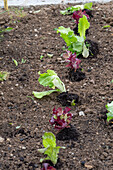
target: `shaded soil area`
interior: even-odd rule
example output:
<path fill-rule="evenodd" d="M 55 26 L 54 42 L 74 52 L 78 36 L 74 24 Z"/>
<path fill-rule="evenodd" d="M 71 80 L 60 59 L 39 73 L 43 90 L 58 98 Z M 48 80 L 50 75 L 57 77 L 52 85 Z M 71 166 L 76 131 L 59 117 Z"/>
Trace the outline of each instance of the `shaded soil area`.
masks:
<path fill-rule="evenodd" d="M 113 4 L 111 1 L 111 3 L 94 5 L 92 12 L 93 16 L 90 20 L 90 28 L 88 32 L 87 39 L 97 43 L 99 47 L 99 53 L 96 57 L 95 55 L 86 59 L 81 58 L 82 61 L 80 66 L 85 74 L 85 78 L 80 81 L 71 82 L 67 76 L 69 71 L 61 55 L 64 51 L 62 47 L 66 45 L 54 29 L 62 25 L 62 26 L 74 28 L 75 24 L 72 20 L 72 15 L 64 16 L 60 14 L 60 10 L 62 10 L 67 6 L 61 5 L 55 5 L 36 7 L 32 7 L 24 10 L 26 14 L 25 16 L 15 16 L 14 12 L 11 17 L 9 13 L 0 11 L 0 23 L 2 27 L 9 26 L 15 28 L 10 32 L 4 33 L 4 37 L 0 42 L 0 71 L 6 71 L 10 72 L 9 79 L 0 83 L 0 169 L 5 170 L 7 169 L 12 170 L 39 170 L 41 167 L 40 160 L 43 156 L 37 150 L 42 147 L 42 135 L 46 132 L 51 131 L 55 134 L 55 130 L 50 126 L 49 121 L 54 106 L 57 108 L 62 106 L 57 99 L 58 93 L 54 93 L 41 99 L 37 99 L 32 95 L 32 91 L 43 91 L 49 89 L 42 86 L 38 83 L 38 70 L 42 73 L 46 72 L 49 69 L 53 69 L 65 84 L 68 92 L 79 95 L 79 102 L 74 106 L 70 106 L 73 117 L 71 123 L 72 129 L 64 130 L 65 135 L 64 138 L 61 130 L 61 136 L 57 133 L 57 146 L 66 146 L 66 149 L 61 149 L 59 155 L 59 160 L 57 165 L 57 169 L 62 170 L 79 170 L 83 169 L 106 170 L 113 170 L 113 124 L 105 123 L 104 119 L 100 119 L 104 112 L 105 105 L 113 100 L 113 83 L 110 82 L 113 78 L 113 12 L 112 14 Z M 101 28 L 105 25 L 111 25 L 111 27 L 105 29 Z M 18 61 L 18 66 L 15 65 L 12 58 Z M 80 111 L 84 112 L 85 116 L 79 116 Z M 43 61 L 39 60 L 41 55 L 44 56 Z M 53 57 L 49 58 L 47 54 L 53 54 Z M 22 64 L 22 59 L 27 60 Z M 71 135 L 73 139 L 70 138 Z"/>

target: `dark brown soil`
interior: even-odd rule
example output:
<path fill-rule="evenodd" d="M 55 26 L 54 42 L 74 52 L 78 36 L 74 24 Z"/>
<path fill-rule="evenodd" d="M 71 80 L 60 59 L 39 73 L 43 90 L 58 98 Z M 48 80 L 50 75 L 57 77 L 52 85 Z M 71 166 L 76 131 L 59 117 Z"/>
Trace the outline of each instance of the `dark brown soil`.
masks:
<path fill-rule="evenodd" d="M 0 169 L 5 170 L 39 170 L 41 167 L 40 160 L 43 156 L 37 150 L 42 147 L 42 137 L 44 133 L 49 131 L 56 132 L 51 127 L 49 123 L 53 107 L 62 107 L 57 100 L 57 93 L 52 94 L 39 100 L 32 95 L 32 91 L 43 91 L 47 89 L 42 86 L 38 83 L 38 70 L 42 73 L 46 72 L 47 69 L 53 69 L 65 84 L 66 88 L 69 93 L 77 94 L 80 98 L 80 103 L 74 106 L 70 106 L 73 116 L 71 124 L 75 131 L 74 135 L 78 134 L 76 140 L 68 138 L 69 131 L 67 134 L 67 140 L 57 140 L 57 146 L 66 146 L 66 149 L 61 149 L 59 155 L 59 160 L 57 165 L 57 169 L 62 170 L 79 170 L 83 169 L 104 170 L 113 170 L 113 124 L 110 125 L 101 118 L 102 114 L 101 110 L 104 108 L 107 103 L 113 101 L 113 83 L 110 82 L 113 78 L 113 27 L 103 29 L 103 25 L 113 25 L 113 2 L 106 4 L 93 5 L 93 16 L 90 20 L 90 28 L 87 39 L 97 43 L 99 46 L 99 53 L 95 58 L 95 55 L 86 59 L 82 58 L 81 66 L 84 70 L 86 78 L 78 82 L 71 82 L 67 77 L 67 70 L 66 65 L 61 56 L 63 52 L 62 47 L 66 45 L 54 29 L 60 26 L 71 27 L 72 30 L 76 25 L 72 22 L 72 16 L 62 16 L 59 11 L 64 9 L 64 5 L 56 5 L 36 7 L 32 7 L 28 9 L 24 9 L 26 15 L 21 17 L 14 14 L 7 13 L 0 10 L 0 23 L 2 27 L 9 26 L 14 28 L 11 32 L 5 33 L 4 37 L 0 43 L 0 71 L 6 71 L 10 72 L 9 79 L 0 83 L 0 163 Z M 13 58 L 18 61 L 18 66 L 15 65 L 12 59 Z M 52 58 L 47 57 L 47 53 L 53 54 Z M 80 111 L 84 112 L 85 116 L 79 116 Z M 39 56 L 44 55 L 43 61 L 42 63 Z M 32 11 L 36 11 L 40 9 L 40 12 L 34 14 Z M 21 64 L 22 58 L 27 61 Z M 33 101 L 28 95 L 34 98 Z"/>
<path fill-rule="evenodd" d="M 69 80 L 73 81 L 71 82 L 76 81 L 80 81 L 84 79 L 85 77 L 85 73 L 81 71 L 83 70 L 80 68 L 76 70 L 76 73 L 74 69 L 70 69 L 69 71 L 69 75 L 66 77 L 69 77 Z"/>
<path fill-rule="evenodd" d="M 76 94 L 65 92 L 61 93 L 57 96 L 57 101 L 61 103 L 62 106 L 71 106 L 71 105 L 74 99 L 74 103 L 78 103 L 79 101 L 79 96 Z"/>

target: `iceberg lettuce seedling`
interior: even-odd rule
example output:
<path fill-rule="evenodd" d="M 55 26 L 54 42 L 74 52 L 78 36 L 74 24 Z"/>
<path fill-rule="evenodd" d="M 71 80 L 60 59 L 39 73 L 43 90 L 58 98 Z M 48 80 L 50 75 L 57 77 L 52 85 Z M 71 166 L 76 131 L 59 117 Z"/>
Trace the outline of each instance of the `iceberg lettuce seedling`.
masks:
<path fill-rule="evenodd" d="M 59 150 L 61 148 L 65 149 L 65 147 L 56 146 L 56 140 L 55 135 L 51 132 L 45 132 L 42 138 L 43 140 L 43 144 L 44 148 L 40 149 L 38 149 L 39 152 L 45 154 L 43 155 L 47 155 L 47 157 L 45 158 L 40 159 L 41 164 L 44 160 L 49 160 L 55 165 L 57 162 Z"/>
<path fill-rule="evenodd" d="M 113 100 L 111 103 L 107 103 L 106 108 L 108 111 L 107 115 L 106 113 L 107 117 L 107 120 L 108 122 L 113 119 Z"/>
<path fill-rule="evenodd" d="M 83 17 L 79 19 L 78 28 L 78 32 L 80 35 L 81 36 L 77 36 L 73 33 L 75 32 L 69 28 L 64 28 L 66 27 L 61 26 L 57 29 L 57 33 L 60 33 L 60 38 L 61 36 L 64 40 L 68 48 L 68 51 L 71 51 L 72 53 L 76 53 L 77 57 L 80 54 L 82 54 L 84 58 L 87 58 L 89 55 L 89 50 L 86 46 L 85 42 L 86 36 L 86 30 L 89 29 L 90 25 L 90 23 L 88 21 L 86 16 L 84 14 Z"/>
<path fill-rule="evenodd" d="M 60 92 L 66 92 L 66 89 L 64 84 L 57 75 L 54 71 L 55 70 L 47 70 L 47 73 L 45 73 L 41 74 L 40 72 L 38 73 L 40 76 L 38 80 L 40 84 L 46 87 L 48 86 L 54 90 L 43 91 L 45 92 L 39 92 L 33 91 L 34 96 L 37 98 L 42 98 L 43 96 L 50 95 L 51 93 L 59 91 Z M 57 89 L 54 88 L 56 87 Z"/>

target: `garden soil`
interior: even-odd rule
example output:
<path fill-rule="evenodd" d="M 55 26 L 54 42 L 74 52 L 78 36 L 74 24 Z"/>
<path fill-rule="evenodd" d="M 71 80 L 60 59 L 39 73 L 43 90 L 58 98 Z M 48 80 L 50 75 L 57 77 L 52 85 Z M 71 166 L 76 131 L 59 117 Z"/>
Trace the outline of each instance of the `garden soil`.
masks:
<path fill-rule="evenodd" d="M 3 8 L 0 12 L 0 23 L 2 27 L 9 26 L 15 28 L 11 31 L 3 34 L 0 43 L 0 71 L 9 71 L 9 77 L 6 81 L 0 82 L 0 170 L 41 170 L 40 158 L 44 156 L 38 152 L 38 148 L 43 148 L 42 141 L 43 134 L 50 131 L 57 135 L 57 146 L 65 146 L 67 149 L 60 149 L 59 157 L 57 165 L 57 170 L 83 170 L 87 169 L 100 170 L 113 170 L 113 123 L 108 123 L 102 118 L 105 113 L 105 105 L 109 102 L 113 101 L 113 83 L 110 82 L 113 78 L 113 3 L 111 2 L 106 4 L 93 4 L 93 16 L 90 20 L 90 29 L 86 38 L 97 43 L 99 48 L 99 53 L 86 59 L 81 58 L 81 67 L 86 76 L 83 80 L 73 82 L 69 80 L 68 75 L 69 71 L 64 60 L 61 55 L 64 51 L 65 43 L 56 32 L 55 29 L 61 26 L 74 28 L 75 24 L 72 19 L 72 15 L 64 16 L 60 14 L 60 10 L 64 10 L 67 5 L 57 5 L 41 6 L 26 8 L 23 11 L 25 15 L 19 13 L 19 9 L 11 8 L 9 12 L 3 12 Z M 54 93 L 41 99 L 37 99 L 32 95 L 32 91 L 40 91 L 48 90 L 48 88 L 43 86 L 38 83 L 38 72 L 45 73 L 47 69 L 51 69 L 55 71 L 63 82 L 65 83 L 67 92 L 79 95 L 79 102 L 74 106 L 69 106 L 73 115 L 71 123 L 71 129 L 61 131 L 59 134 L 53 129 L 49 123 L 49 119 L 51 118 L 53 108 L 64 107 L 57 100 L 58 93 Z M 68 137 L 62 137 L 64 131 L 65 135 L 70 135 L 71 131 L 73 133 L 72 138 Z M 80 116 L 79 111 L 84 111 L 84 116 Z M 17 67 L 12 59 L 15 59 L 18 63 Z M 104 25 L 112 25 L 108 28 L 103 28 Z M 43 60 L 39 60 L 41 55 L 44 55 Z M 53 54 L 53 57 L 50 58 L 48 54 Z M 25 62 L 22 62 L 23 58 Z"/>

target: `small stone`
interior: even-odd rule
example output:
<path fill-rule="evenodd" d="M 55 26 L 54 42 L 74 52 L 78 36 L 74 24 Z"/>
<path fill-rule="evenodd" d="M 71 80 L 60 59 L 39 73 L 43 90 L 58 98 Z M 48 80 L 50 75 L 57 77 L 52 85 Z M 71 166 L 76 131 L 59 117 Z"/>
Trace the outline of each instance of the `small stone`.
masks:
<path fill-rule="evenodd" d="M 0 137 L 0 143 L 4 142 L 4 138 Z"/>
<path fill-rule="evenodd" d="M 61 61 L 63 59 L 61 58 L 57 58 L 57 61 Z"/>
<path fill-rule="evenodd" d="M 88 169 L 92 169 L 93 167 L 93 166 L 86 163 L 84 166 Z"/>
<path fill-rule="evenodd" d="M 85 165 L 85 161 L 82 161 L 81 164 L 83 167 Z"/>
<path fill-rule="evenodd" d="M 3 95 L 4 93 L 2 91 L 0 95 Z"/>
<path fill-rule="evenodd" d="M 7 141 L 10 142 L 10 138 L 7 138 Z"/>
<path fill-rule="evenodd" d="M 36 164 L 34 164 L 34 167 L 37 168 L 39 166 Z"/>
<path fill-rule="evenodd" d="M 21 160 L 19 161 L 24 161 L 24 158 L 22 157 L 18 158 Z"/>
<path fill-rule="evenodd" d="M 18 87 L 18 84 L 15 84 L 16 87 Z"/>
<path fill-rule="evenodd" d="M 35 105 L 36 103 L 38 102 L 34 100 Z"/>
<path fill-rule="evenodd" d="M 82 111 L 80 111 L 79 114 L 79 116 L 85 116 L 84 112 Z"/>
<path fill-rule="evenodd" d="M 36 32 L 39 30 L 35 29 L 33 30 Z"/>
<path fill-rule="evenodd" d="M 108 155 L 108 153 L 104 152 L 103 153 L 104 157 L 107 157 Z"/>
<path fill-rule="evenodd" d="M 23 146 L 21 148 L 24 150 L 27 148 Z"/>
<path fill-rule="evenodd" d="M 34 11 L 29 11 L 29 14 L 32 14 L 33 12 Z"/>

